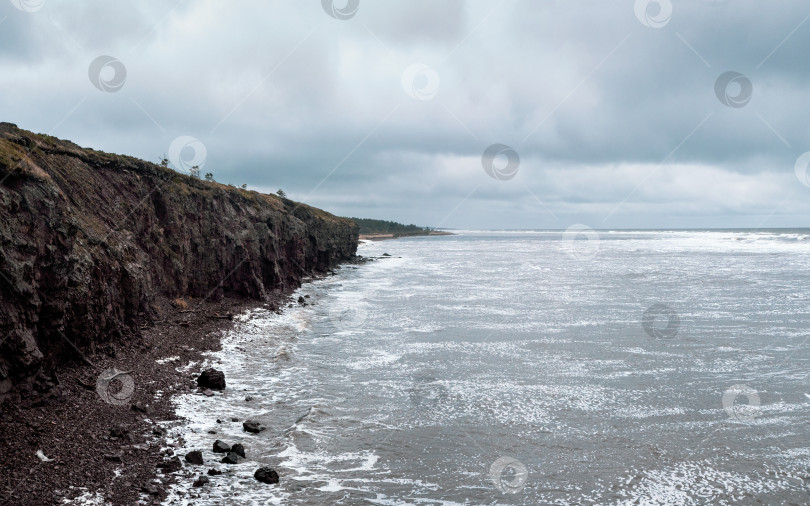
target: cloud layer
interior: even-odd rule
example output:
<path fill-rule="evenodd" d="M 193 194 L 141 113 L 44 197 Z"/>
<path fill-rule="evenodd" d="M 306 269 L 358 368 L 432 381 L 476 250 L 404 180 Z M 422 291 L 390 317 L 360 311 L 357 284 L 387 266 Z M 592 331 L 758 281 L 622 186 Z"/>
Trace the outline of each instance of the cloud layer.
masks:
<path fill-rule="evenodd" d="M 799 155 L 810 150 L 810 95 L 805 90 L 810 71 L 803 54 L 810 43 L 810 7 L 803 1 L 625 0 L 618 2 L 505 0 L 498 2 L 448 0 L 297 2 L 144 2 L 125 4 L 47 0 L 0 0 L 0 119 L 109 152 L 119 152 L 157 161 L 179 136 L 196 137 L 205 149 L 203 170 L 219 180 L 270 192 L 282 187 L 288 195 L 341 214 L 458 228 L 565 228 L 577 222 L 596 228 L 647 227 L 753 227 L 807 226 L 810 190 L 803 170 L 793 171 Z M 514 177 L 498 179 L 484 169 L 481 158 L 490 145 L 509 145 L 521 160 Z M 180 156 L 188 160 L 199 154 L 191 143 Z M 503 170 L 509 159 L 497 155 L 491 164 Z"/>

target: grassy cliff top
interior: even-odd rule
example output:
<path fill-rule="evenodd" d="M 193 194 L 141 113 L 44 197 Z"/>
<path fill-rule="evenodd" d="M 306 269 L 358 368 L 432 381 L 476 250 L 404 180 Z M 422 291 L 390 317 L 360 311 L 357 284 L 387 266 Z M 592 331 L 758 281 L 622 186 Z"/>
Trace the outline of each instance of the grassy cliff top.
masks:
<path fill-rule="evenodd" d="M 8 176 L 19 178 L 28 178 L 52 182 L 48 167 L 40 167 L 34 160 L 36 154 L 61 155 L 74 158 L 93 166 L 155 177 L 160 180 L 170 181 L 182 185 L 182 191 L 208 194 L 210 198 L 228 197 L 255 202 L 259 201 L 281 210 L 285 209 L 294 215 L 307 214 L 332 222 L 341 222 L 349 220 L 334 215 L 326 211 L 273 194 L 266 194 L 213 181 L 209 181 L 176 171 L 166 166 L 139 159 L 131 156 L 108 153 L 90 148 L 84 148 L 70 141 L 43 134 L 38 134 L 22 129 L 11 123 L 0 122 L 0 179 L 4 179 Z"/>
<path fill-rule="evenodd" d="M 407 225 L 392 221 L 374 219 L 354 218 L 350 218 L 358 225 L 360 234 L 363 235 L 391 234 L 395 236 L 422 235 L 428 235 L 432 230 L 428 227 L 422 227 L 412 224 Z"/>

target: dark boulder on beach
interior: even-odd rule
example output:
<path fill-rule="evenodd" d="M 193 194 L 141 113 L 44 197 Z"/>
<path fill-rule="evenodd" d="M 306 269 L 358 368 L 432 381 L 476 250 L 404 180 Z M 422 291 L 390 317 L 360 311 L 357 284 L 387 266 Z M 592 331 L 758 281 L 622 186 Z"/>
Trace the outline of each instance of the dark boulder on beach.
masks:
<path fill-rule="evenodd" d="M 254 472 L 254 477 L 257 481 L 268 484 L 275 484 L 279 483 L 279 476 L 276 471 L 272 468 L 268 467 L 261 467 Z"/>
<path fill-rule="evenodd" d="M 227 444 L 220 440 L 216 440 L 213 445 L 213 451 L 216 453 L 227 453 L 231 451 L 231 446 L 227 445 Z"/>
<path fill-rule="evenodd" d="M 243 445 L 237 443 L 232 446 L 231 451 L 235 453 L 243 458 L 246 458 L 245 449 Z"/>
<path fill-rule="evenodd" d="M 237 464 L 239 461 L 239 455 L 233 452 L 229 452 L 221 461 L 222 463 L 231 464 Z"/>
<path fill-rule="evenodd" d="M 161 469 L 165 473 L 169 473 L 176 472 L 182 469 L 182 464 L 179 457 L 175 456 L 167 461 L 158 464 L 157 468 Z"/>
<path fill-rule="evenodd" d="M 225 377 L 223 372 L 212 368 L 210 368 L 203 371 L 197 379 L 197 385 L 201 388 L 205 388 L 215 390 L 224 390 L 226 387 Z"/>
<path fill-rule="evenodd" d="M 200 475 L 193 483 L 193 487 L 201 487 L 208 483 L 209 483 L 210 479 L 206 476 L 205 476 Z"/>
<path fill-rule="evenodd" d="M 222 473 L 222 471 L 215 469 L 211 468 L 213 469 L 208 469 L 207 474 L 211 476 L 221 475 Z"/>
<path fill-rule="evenodd" d="M 203 462 L 202 451 L 196 450 L 188 453 L 185 457 L 186 461 L 192 464 L 199 465 L 203 465 L 204 461 Z"/>
<path fill-rule="evenodd" d="M 266 428 L 258 422 L 254 421 L 245 421 L 243 424 L 243 429 L 247 432 L 254 433 L 258 433 L 265 430 Z"/>

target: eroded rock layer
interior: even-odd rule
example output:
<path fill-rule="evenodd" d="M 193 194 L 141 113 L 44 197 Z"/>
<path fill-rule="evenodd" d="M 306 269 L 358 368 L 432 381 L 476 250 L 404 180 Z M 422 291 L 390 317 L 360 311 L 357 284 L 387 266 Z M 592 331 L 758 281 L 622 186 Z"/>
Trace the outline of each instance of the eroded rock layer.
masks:
<path fill-rule="evenodd" d="M 139 325 L 155 318 L 151 303 L 157 296 L 219 298 L 229 294 L 261 299 L 276 290 L 287 291 L 298 286 L 305 276 L 324 272 L 356 255 L 358 228 L 350 221 L 293 201 L 193 178 L 142 160 L 82 148 L 72 143 L 22 130 L 9 123 L 0 123 L 0 398 L 15 385 L 78 355 L 71 343 L 90 356 L 111 341 L 132 339 Z"/>

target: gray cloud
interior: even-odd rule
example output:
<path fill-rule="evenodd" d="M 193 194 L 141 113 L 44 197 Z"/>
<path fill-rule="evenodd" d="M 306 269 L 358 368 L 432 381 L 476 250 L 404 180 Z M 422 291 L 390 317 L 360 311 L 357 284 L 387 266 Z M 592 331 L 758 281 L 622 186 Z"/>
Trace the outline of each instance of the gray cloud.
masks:
<path fill-rule="evenodd" d="M 634 2 L 424 1 L 361 2 L 356 16 L 342 22 L 327 15 L 317 1 L 296 3 L 146 2 L 125 5 L 49 0 L 37 12 L 21 12 L 8 2 L 0 5 L 0 75 L 2 119 L 106 151 L 126 153 L 156 161 L 181 134 L 200 139 L 208 152 L 205 168 L 219 180 L 272 192 L 278 189 L 336 213 L 462 228 L 565 228 L 578 221 L 594 227 L 799 226 L 806 224 L 808 188 L 792 172 L 797 156 L 810 149 L 805 83 L 810 72 L 802 54 L 810 42 L 810 9 L 800 0 L 778 2 L 693 0 L 674 2 L 671 18 L 660 28 L 647 27 L 635 17 Z M 501 182 L 486 176 L 480 156 L 494 142 L 510 145 L 521 155 L 521 166 L 515 179 Z M 87 77 L 88 65 L 99 55 L 112 55 L 126 65 L 127 81 L 115 94 L 97 90 Z M 715 80 L 730 69 L 749 78 L 754 92 L 744 108 L 728 108 L 715 95 Z M 427 65 L 439 79 L 426 101 L 410 97 L 402 85 L 403 70 L 416 63 Z M 424 76 L 408 86 L 417 90 L 431 82 Z"/>

